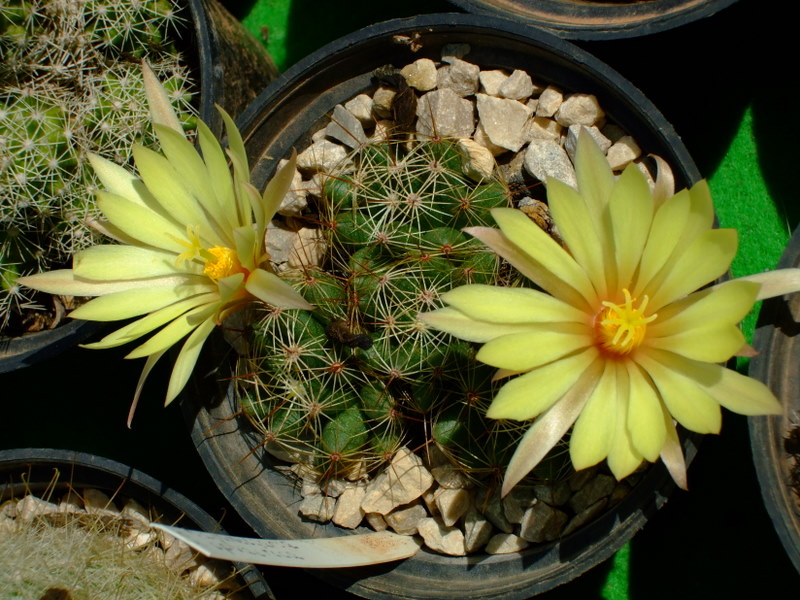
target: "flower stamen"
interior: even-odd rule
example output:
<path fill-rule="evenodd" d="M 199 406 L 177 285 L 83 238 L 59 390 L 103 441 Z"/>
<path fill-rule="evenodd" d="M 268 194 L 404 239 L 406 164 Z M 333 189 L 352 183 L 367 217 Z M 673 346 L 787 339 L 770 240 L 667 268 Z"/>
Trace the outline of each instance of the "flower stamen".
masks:
<path fill-rule="evenodd" d="M 649 316 L 644 315 L 649 299 L 645 294 L 638 307 L 633 306 L 637 300 L 632 298 L 629 290 L 623 288 L 624 301 L 621 305 L 608 301 L 601 302 L 605 308 L 600 311 L 595 318 L 595 328 L 599 346 L 605 351 L 618 356 L 624 356 L 628 354 L 640 345 L 644 339 L 647 324 L 657 318 L 657 313 Z"/>
<path fill-rule="evenodd" d="M 203 273 L 212 279 L 217 280 L 227 277 L 236 273 L 245 272 L 245 270 L 242 266 L 235 251 L 227 247 L 215 246 L 203 252 L 211 255 L 206 261 Z"/>

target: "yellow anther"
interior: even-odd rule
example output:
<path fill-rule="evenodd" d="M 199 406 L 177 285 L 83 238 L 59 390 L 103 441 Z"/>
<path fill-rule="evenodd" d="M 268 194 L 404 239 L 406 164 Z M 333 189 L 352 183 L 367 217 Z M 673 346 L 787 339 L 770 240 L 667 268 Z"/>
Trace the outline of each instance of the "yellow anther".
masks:
<path fill-rule="evenodd" d="M 645 316 L 645 312 L 649 298 L 645 295 L 638 307 L 634 306 L 636 299 L 632 299 L 629 290 L 623 288 L 624 303 L 618 304 L 607 301 L 602 302 L 604 307 L 595 318 L 595 328 L 599 345 L 603 350 L 620 356 L 628 354 L 642 343 L 645 337 L 647 324 L 653 321 L 658 315 Z"/>
<path fill-rule="evenodd" d="M 245 272 L 239 261 L 235 251 L 226 247 L 215 246 L 205 251 L 212 256 L 206 262 L 204 270 L 204 274 L 213 279 L 218 280 L 240 272 Z"/>

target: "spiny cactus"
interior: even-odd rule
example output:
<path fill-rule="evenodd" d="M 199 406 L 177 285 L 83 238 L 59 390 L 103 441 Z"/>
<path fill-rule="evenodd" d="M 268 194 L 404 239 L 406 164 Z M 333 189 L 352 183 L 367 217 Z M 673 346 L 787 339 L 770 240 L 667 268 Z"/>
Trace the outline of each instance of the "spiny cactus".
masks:
<path fill-rule="evenodd" d="M 507 422 L 490 422 L 482 415 L 494 393 L 493 370 L 475 361 L 473 347 L 423 326 L 416 314 L 441 306 L 440 294 L 463 283 L 498 283 L 504 276 L 495 255 L 459 229 L 490 223 L 489 209 L 511 203 L 507 188 L 497 180 L 471 181 L 462 173 L 463 158 L 452 140 L 415 143 L 377 142 L 361 146 L 339 171 L 324 178 L 322 204 L 317 207 L 328 250 L 323 263 L 292 274 L 296 288 L 318 308 L 314 313 L 270 310 L 252 328 L 250 356 L 241 373 L 239 390 L 242 411 L 256 424 L 266 449 L 281 459 L 304 463 L 322 476 L 357 477 L 389 460 L 402 443 L 418 449 L 437 443 L 454 464 L 479 479 L 501 475 L 523 429 Z"/>
<path fill-rule="evenodd" d="M 129 161 L 134 145 L 150 145 L 154 134 L 144 127 L 150 121 L 140 71 L 140 59 L 146 59 L 168 91 L 186 129 L 194 129 L 193 84 L 176 44 L 189 24 L 176 0 L 139 0 L 131 3 L 118 0 L 0 0 L 0 195 L 0 253 L 5 283 L 0 291 L 0 328 L 3 334 L 13 334 L 22 328 L 18 307 L 31 305 L 14 295 L 16 276 L 65 265 L 72 254 L 98 241 L 89 225 L 97 215 L 94 203 L 95 177 L 85 158 L 89 151 L 123 164 Z"/>

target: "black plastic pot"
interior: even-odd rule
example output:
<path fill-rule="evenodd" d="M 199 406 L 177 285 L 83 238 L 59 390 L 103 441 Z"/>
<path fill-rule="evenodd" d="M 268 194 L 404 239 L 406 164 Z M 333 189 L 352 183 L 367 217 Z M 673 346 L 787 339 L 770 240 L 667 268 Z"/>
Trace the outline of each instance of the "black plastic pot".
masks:
<path fill-rule="evenodd" d="M 256 96 L 266 83 L 274 79 L 278 70 L 263 48 L 217 0 L 187 0 L 192 22 L 191 36 L 185 44 L 194 51 L 187 53 L 188 61 L 199 79 L 199 116 L 217 136 L 222 136 L 224 130 L 222 120 L 214 105 L 219 105 L 234 116 L 239 114 Z M 0 337 L 0 373 L 18 369 L 56 355 L 63 350 L 81 343 L 108 326 L 101 324 L 67 320 L 53 330 L 31 333 L 16 337 Z"/>
<path fill-rule="evenodd" d="M 777 533 L 790 559 L 800 573 L 800 451 L 800 369 L 800 335 L 800 294 L 764 300 L 754 338 L 754 346 L 759 354 L 751 360 L 749 374 L 767 384 L 784 406 L 781 415 L 753 417 L 748 418 L 752 454 L 765 506 Z M 800 267 L 800 228 L 794 232 L 778 267 Z M 791 449 L 791 442 L 786 443 L 794 429 L 796 438 L 795 448 Z M 793 469 L 796 488 L 792 487 Z"/>
<path fill-rule="evenodd" d="M 20 498 L 29 492 L 43 499 L 64 494 L 68 491 L 92 488 L 105 492 L 119 504 L 121 499 L 132 499 L 159 516 L 159 522 L 216 533 L 225 533 L 210 515 L 189 499 L 155 479 L 133 468 L 100 456 L 66 450 L 44 448 L 0 450 L 0 503 L 11 498 Z M 265 600 L 272 597 L 268 585 L 257 569 L 251 565 L 237 565 L 244 599 Z"/>
<path fill-rule="evenodd" d="M 737 0 L 515 0 L 449 0 L 454 4 L 468 11 L 516 19 L 529 24 L 544 28 L 563 38 L 587 40 L 626 38 L 646 35 L 678 27 L 710 16 L 730 5 Z"/>
<path fill-rule="evenodd" d="M 295 65 L 269 86 L 239 119 L 251 161 L 255 186 L 263 186 L 275 169 L 277 161 L 295 148 L 302 149 L 335 105 L 372 88 L 371 71 L 388 63 L 400 67 L 420 57 L 439 58 L 442 45 L 466 41 L 473 50 L 464 58 L 485 68 L 524 69 L 540 80 L 550 81 L 565 89 L 596 94 L 607 115 L 636 138 L 645 151 L 659 154 L 674 166 L 678 187 L 698 181 L 697 169 L 674 130 L 639 90 L 601 62 L 569 43 L 537 29 L 490 17 L 448 14 L 423 16 L 377 24 L 334 42 Z M 629 496 L 611 511 L 559 542 L 536 547 L 517 554 L 448 557 L 421 550 L 414 558 L 395 564 L 348 570 L 317 570 L 313 574 L 352 593 L 371 598 L 527 598 L 573 579 L 609 557 L 630 539 L 666 500 L 675 486 L 660 464 L 648 470 Z M 293 483 L 272 468 L 273 460 L 258 449 L 258 441 L 247 420 L 237 415 L 238 409 L 227 384 L 232 351 L 223 345 L 210 343 L 195 372 L 201 374 L 191 383 L 182 405 L 192 427 L 192 435 L 205 464 L 232 505 L 260 536 L 270 538 L 300 538 L 348 535 L 341 528 L 302 521 L 297 515 L 298 491 Z M 407 44 L 396 44 L 397 36 L 414 37 L 422 46 L 414 53 Z M 697 449 L 687 440 L 683 449 L 689 462 Z"/>

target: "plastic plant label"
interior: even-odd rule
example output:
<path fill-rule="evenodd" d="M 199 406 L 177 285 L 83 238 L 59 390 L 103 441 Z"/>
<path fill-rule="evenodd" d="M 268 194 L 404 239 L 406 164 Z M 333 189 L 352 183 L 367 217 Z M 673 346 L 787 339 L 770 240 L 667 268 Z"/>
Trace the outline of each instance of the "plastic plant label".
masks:
<path fill-rule="evenodd" d="M 152 522 L 152 527 L 162 530 L 187 544 L 207 557 L 238 562 L 277 566 L 312 568 L 334 568 L 364 566 L 409 558 L 419 550 L 419 544 L 413 537 L 384 532 L 379 532 L 335 537 L 292 540 L 272 540 L 231 536 L 185 529 Z"/>

